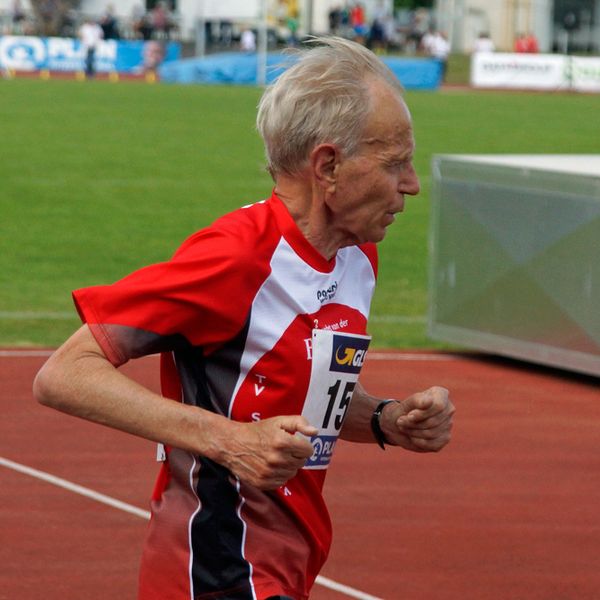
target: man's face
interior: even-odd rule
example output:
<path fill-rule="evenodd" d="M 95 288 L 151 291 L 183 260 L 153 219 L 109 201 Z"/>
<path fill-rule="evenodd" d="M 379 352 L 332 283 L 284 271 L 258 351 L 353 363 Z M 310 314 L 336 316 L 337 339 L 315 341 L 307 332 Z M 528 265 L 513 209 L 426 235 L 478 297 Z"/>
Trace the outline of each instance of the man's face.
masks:
<path fill-rule="evenodd" d="M 372 83 L 373 108 L 364 131 L 358 151 L 354 156 L 342 159 L 336 168 L 336 181 L 335 192 L 328 202 L 329 207 L 333 213 L 333 225 L 347 241 L 347 245 L 368 242 L 380 242 L 384 237 L 388 226 L 394 222 L 396 213 L 403 211 L 405 194 L 416 195 L 419 191 L 419 182 L 413 166 L 414 141 L 410 116 L 407 107 L 401 98 L 383 83 Z"/>

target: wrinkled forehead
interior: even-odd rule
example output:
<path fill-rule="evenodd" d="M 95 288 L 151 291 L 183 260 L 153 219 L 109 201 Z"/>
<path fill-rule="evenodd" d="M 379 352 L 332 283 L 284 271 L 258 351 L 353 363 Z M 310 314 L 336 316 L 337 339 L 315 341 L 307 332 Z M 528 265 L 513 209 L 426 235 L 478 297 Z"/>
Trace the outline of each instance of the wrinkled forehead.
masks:
<path fill-rule="evenodd" d="M 414 153 L 415 142 L 410 114 L 403 100 L 398 97 L 390 102 L 381 103 L 372 110 L 366 122 L 361 141 L 361 145 L 366 149 L 383 153 L 409 157 Z"/>

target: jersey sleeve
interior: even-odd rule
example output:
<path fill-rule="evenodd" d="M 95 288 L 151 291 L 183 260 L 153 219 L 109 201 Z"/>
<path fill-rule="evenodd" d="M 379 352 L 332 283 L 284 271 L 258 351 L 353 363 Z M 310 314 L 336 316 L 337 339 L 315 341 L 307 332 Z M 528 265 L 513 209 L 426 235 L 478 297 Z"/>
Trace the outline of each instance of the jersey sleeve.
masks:
<path fill-rule="evenodd" d="M 186 241 L 170 261 L 144 267 L 112 285 L 83 288 L 73 292 L 74 302 L 81 318 L 87 324 L 110 361 L 117 366 L 132 358 L 154 353 L 174 350 L 187 343 L 196 346 L 218 345 L 236 335 L 245 324 L 253 295 L 266 275 L 256 261 L 250 266 L 248 249 L 232 230 L 218 230 L 209 228 L 199 232 Z"/>

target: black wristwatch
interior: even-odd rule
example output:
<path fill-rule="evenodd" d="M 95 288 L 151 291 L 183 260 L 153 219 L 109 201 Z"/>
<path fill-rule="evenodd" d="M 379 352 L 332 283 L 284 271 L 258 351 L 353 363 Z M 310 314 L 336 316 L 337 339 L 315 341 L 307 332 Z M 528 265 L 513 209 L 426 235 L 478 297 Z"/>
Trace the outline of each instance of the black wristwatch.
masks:
<path fill-rule="evenodd" d="M 374 437 L 381 449 L 385 450 L 385 444 L 389 444 L 381 428 L 380 421 L 380 417 L 382 413 L 384 407 L 388 404 L 393 402 L 397 402 L 397 400 L 389 400 L 384 400 L 379 403 L 373 413 L 371 419 L 371 427 Z"/>

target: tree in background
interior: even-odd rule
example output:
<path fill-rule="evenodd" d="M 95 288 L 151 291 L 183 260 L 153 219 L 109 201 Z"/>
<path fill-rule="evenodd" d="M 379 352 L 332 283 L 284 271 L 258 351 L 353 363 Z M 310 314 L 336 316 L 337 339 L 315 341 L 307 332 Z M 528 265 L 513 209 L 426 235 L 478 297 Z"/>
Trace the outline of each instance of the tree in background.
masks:
<path fill-rule="evenodd" d="M 76 24 L 73 18 L 73 12 L 80 7 L 80 0 L 30 0 L 31 4 L 38 26 L 39 33 L 44 36 L 51 36 L 74 35 L 74 29 Z"/>

